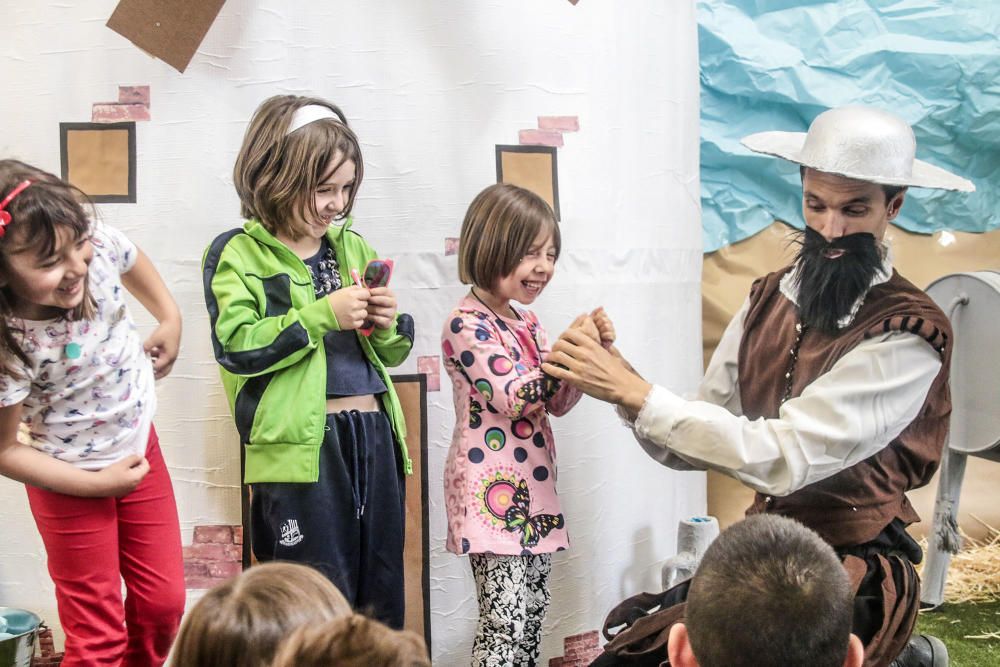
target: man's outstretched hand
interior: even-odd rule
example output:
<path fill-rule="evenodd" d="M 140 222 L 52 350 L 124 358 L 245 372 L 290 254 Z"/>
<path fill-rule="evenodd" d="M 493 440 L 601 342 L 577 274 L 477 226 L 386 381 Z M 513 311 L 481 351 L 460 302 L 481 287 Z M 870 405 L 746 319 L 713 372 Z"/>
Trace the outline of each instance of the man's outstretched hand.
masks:
<path fill-rule="evenodd" d="M 621 406 L 632 415 L 637 414 L 652 386 L 636 373 L 613 347 L 608 351 L 580 329 L 569 328 L 563 333 L 555 344 L 542 367 L 544 372 L 555 378 L 566 381 L 592 397 Z"/>

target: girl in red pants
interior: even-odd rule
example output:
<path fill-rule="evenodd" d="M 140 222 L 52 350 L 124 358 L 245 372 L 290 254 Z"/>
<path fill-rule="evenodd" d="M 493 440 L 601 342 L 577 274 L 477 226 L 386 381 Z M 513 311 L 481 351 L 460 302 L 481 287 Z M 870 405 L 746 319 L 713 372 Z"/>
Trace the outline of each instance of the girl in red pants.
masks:
<path fill-rule="evenodd" d="M 180 621 L 185 597 L 178 518 L 172 488 L 152 423 L 155 406 L 154 379 L 168 374 L 178 353 L 181 325 L 179 310 L 151 261 L 121 233 L 90 220 L 80 203 L 86 196 L 54 176 L 15 160 L 0 160 L 0 473 L 26 484 L 31 509 L 47 550 L 49 571 L 55 584 L 60 620 L 66 636 L 64 667 L 84 665 L 158 666 L 164 663 Z M 123 298 L 127 289 L 160 323 L 145 343 L 139 337 Z M 120 591 L 123 578 L 127 592 L 124 602 Z"/>

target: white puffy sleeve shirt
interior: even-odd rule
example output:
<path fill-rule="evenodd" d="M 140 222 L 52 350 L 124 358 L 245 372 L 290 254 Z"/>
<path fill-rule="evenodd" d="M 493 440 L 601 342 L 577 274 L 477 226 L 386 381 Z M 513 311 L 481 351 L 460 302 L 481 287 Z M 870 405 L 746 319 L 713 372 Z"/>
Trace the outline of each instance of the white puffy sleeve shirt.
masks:
<path fill-rule="evenodd" d="M 861 342 L 800 394 L 781 405 L 777 419 L 748 419 L 742 415 L 738 370 L 738 355 L 748 300 L 728 325 L 713 356 L 694 400 L 686 400 L 659 385 L 654 385 L 634 423 L 626 422 L 645 451 L 660 463 L 678 469 L 715 469 L 764 494 L 782 496 L 831 476 L 875 454 L 890 443 L 916 417 L 941 366 L 940 356 L 925 340 L 915 334 L 893 332 Z"/>

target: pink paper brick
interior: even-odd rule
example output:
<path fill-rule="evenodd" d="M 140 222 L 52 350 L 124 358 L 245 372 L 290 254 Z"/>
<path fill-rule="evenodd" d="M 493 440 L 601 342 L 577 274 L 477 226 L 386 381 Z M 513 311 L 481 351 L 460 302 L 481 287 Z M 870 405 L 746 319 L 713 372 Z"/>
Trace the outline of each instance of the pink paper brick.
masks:
<path fill-rule="evenodd" d="M 568 646 L 571 643 L 580 645 L 593 646 L 597 646 L 599 641 L 599 635 L 597 630 L 593 630 L 587 632 L 567 637 L 563 643 Z"/>
<path fill-rule="evenodd" d="M 185 559 L 204 561 L 219 561 L 232 560 L 227 556 L 226 547 L 235 545 L 226 545 L 211 543 L 198 543 L 190 545 L 183 546 L 183 554 Z"/>
<path fill-rule="evenodd" d="M 561 132 L 553 130 L 545 130 L 528 129 L 519 131 L 519 143 L 522 145 L 537 145 L 557 147 L 563 146 L 563 138 Z"/>
<path fill-rule="evenodd" d="M 146 121 L 150 120 L 149 107 L 142 104 L 96 103 L 92 106 L 92 122 L 97 123 L 109 123 L 129 121 Z"/>
<path fill-rule="evenodd" d="M 232 526 L 233 534 L 233 543 L 239 545 L 243 544 L 243 526 Z"/>
<path fill-rule="evenodd" d="M 549 667 L 565 667 L 565 660 L 561 657 L 550 658 Z"/>
<path fill-rule="evenodd" d="M 451 237 L 445 237 L 445 255 L 448 256 L 457 254 L 459 247 L 459 238 Z"/>
<path fill-rule="evenodd" d="M 579 131 L 579 121 L 577 116 L 542 116 L 538 118 L 538 125 L 539 129 L 551 130 L 555 130 L 563 132 L 574 132 Z"/>
<path fill-rule="evenodd" d="M 225 525 L 201 525 L 194 528 L 193 543 L 208 543 L 233 544 L 233 526 Z"/>
<path fill-rule="evenodd" d="M 205 576 L 207 577 L 185 577 L 185 585 L 187 589 L 209 589 L 222 582 L 220 580 Z"/>
<path fill-rule="evenodd" d="M 185 560 L 184 565 L 184 573 L 185 579 L 188 579 L 198 577 L 209 577 L 207 564 L 201 561 L 193 560 Z"/>
<path fill-rule="evenodd" d="M 150 86 L 146 85 L 142 86 L 119 86 L 118 102 L 122 104 L 141 104 L 148 107 L 150 103 Z"/>
<path fill-rule="evenodd" d="M 427 392 L 440 391 L 440 371 L 439 358 L 436 354 L 427 356 L 419 356 L 417 359 L 417 369 L 418 373 L 425 374 L 427 379 Z"/>
<path fill-rule="evenodd" d="M 217 562 L 208 564 L 208 569 L 209 573 L 212 577 L 226 579 L 238 575 L 242 570 L 242 563 L 238 562 Z"/>
<path fill-rule="evenodd" d="M 187 559 L 210 562 L 242 562 L 242 545 L 228 544 L 202 543 L 199 543 L 183 547 L 184 557 Z"/>

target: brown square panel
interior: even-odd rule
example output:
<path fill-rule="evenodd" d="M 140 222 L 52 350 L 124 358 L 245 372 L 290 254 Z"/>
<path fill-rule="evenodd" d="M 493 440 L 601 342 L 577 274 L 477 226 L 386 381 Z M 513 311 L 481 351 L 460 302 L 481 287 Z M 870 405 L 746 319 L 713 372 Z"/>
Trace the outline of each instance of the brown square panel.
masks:
<path fill-rule="evenodd" d="M 557 172 L 556 148 L 548 146 L 496 145 L 496 158 L 497 182 L 516 185 L 532 191 L 544 199 L 553 209 L 556 219 L 560 219 Z"/>
<path fill-rule="evenodd" d="M 98 203 L 136 203 L 136 139 L 134 122 L 118 123 L 60 123 L 61 177 L 80 189 Z"/>

